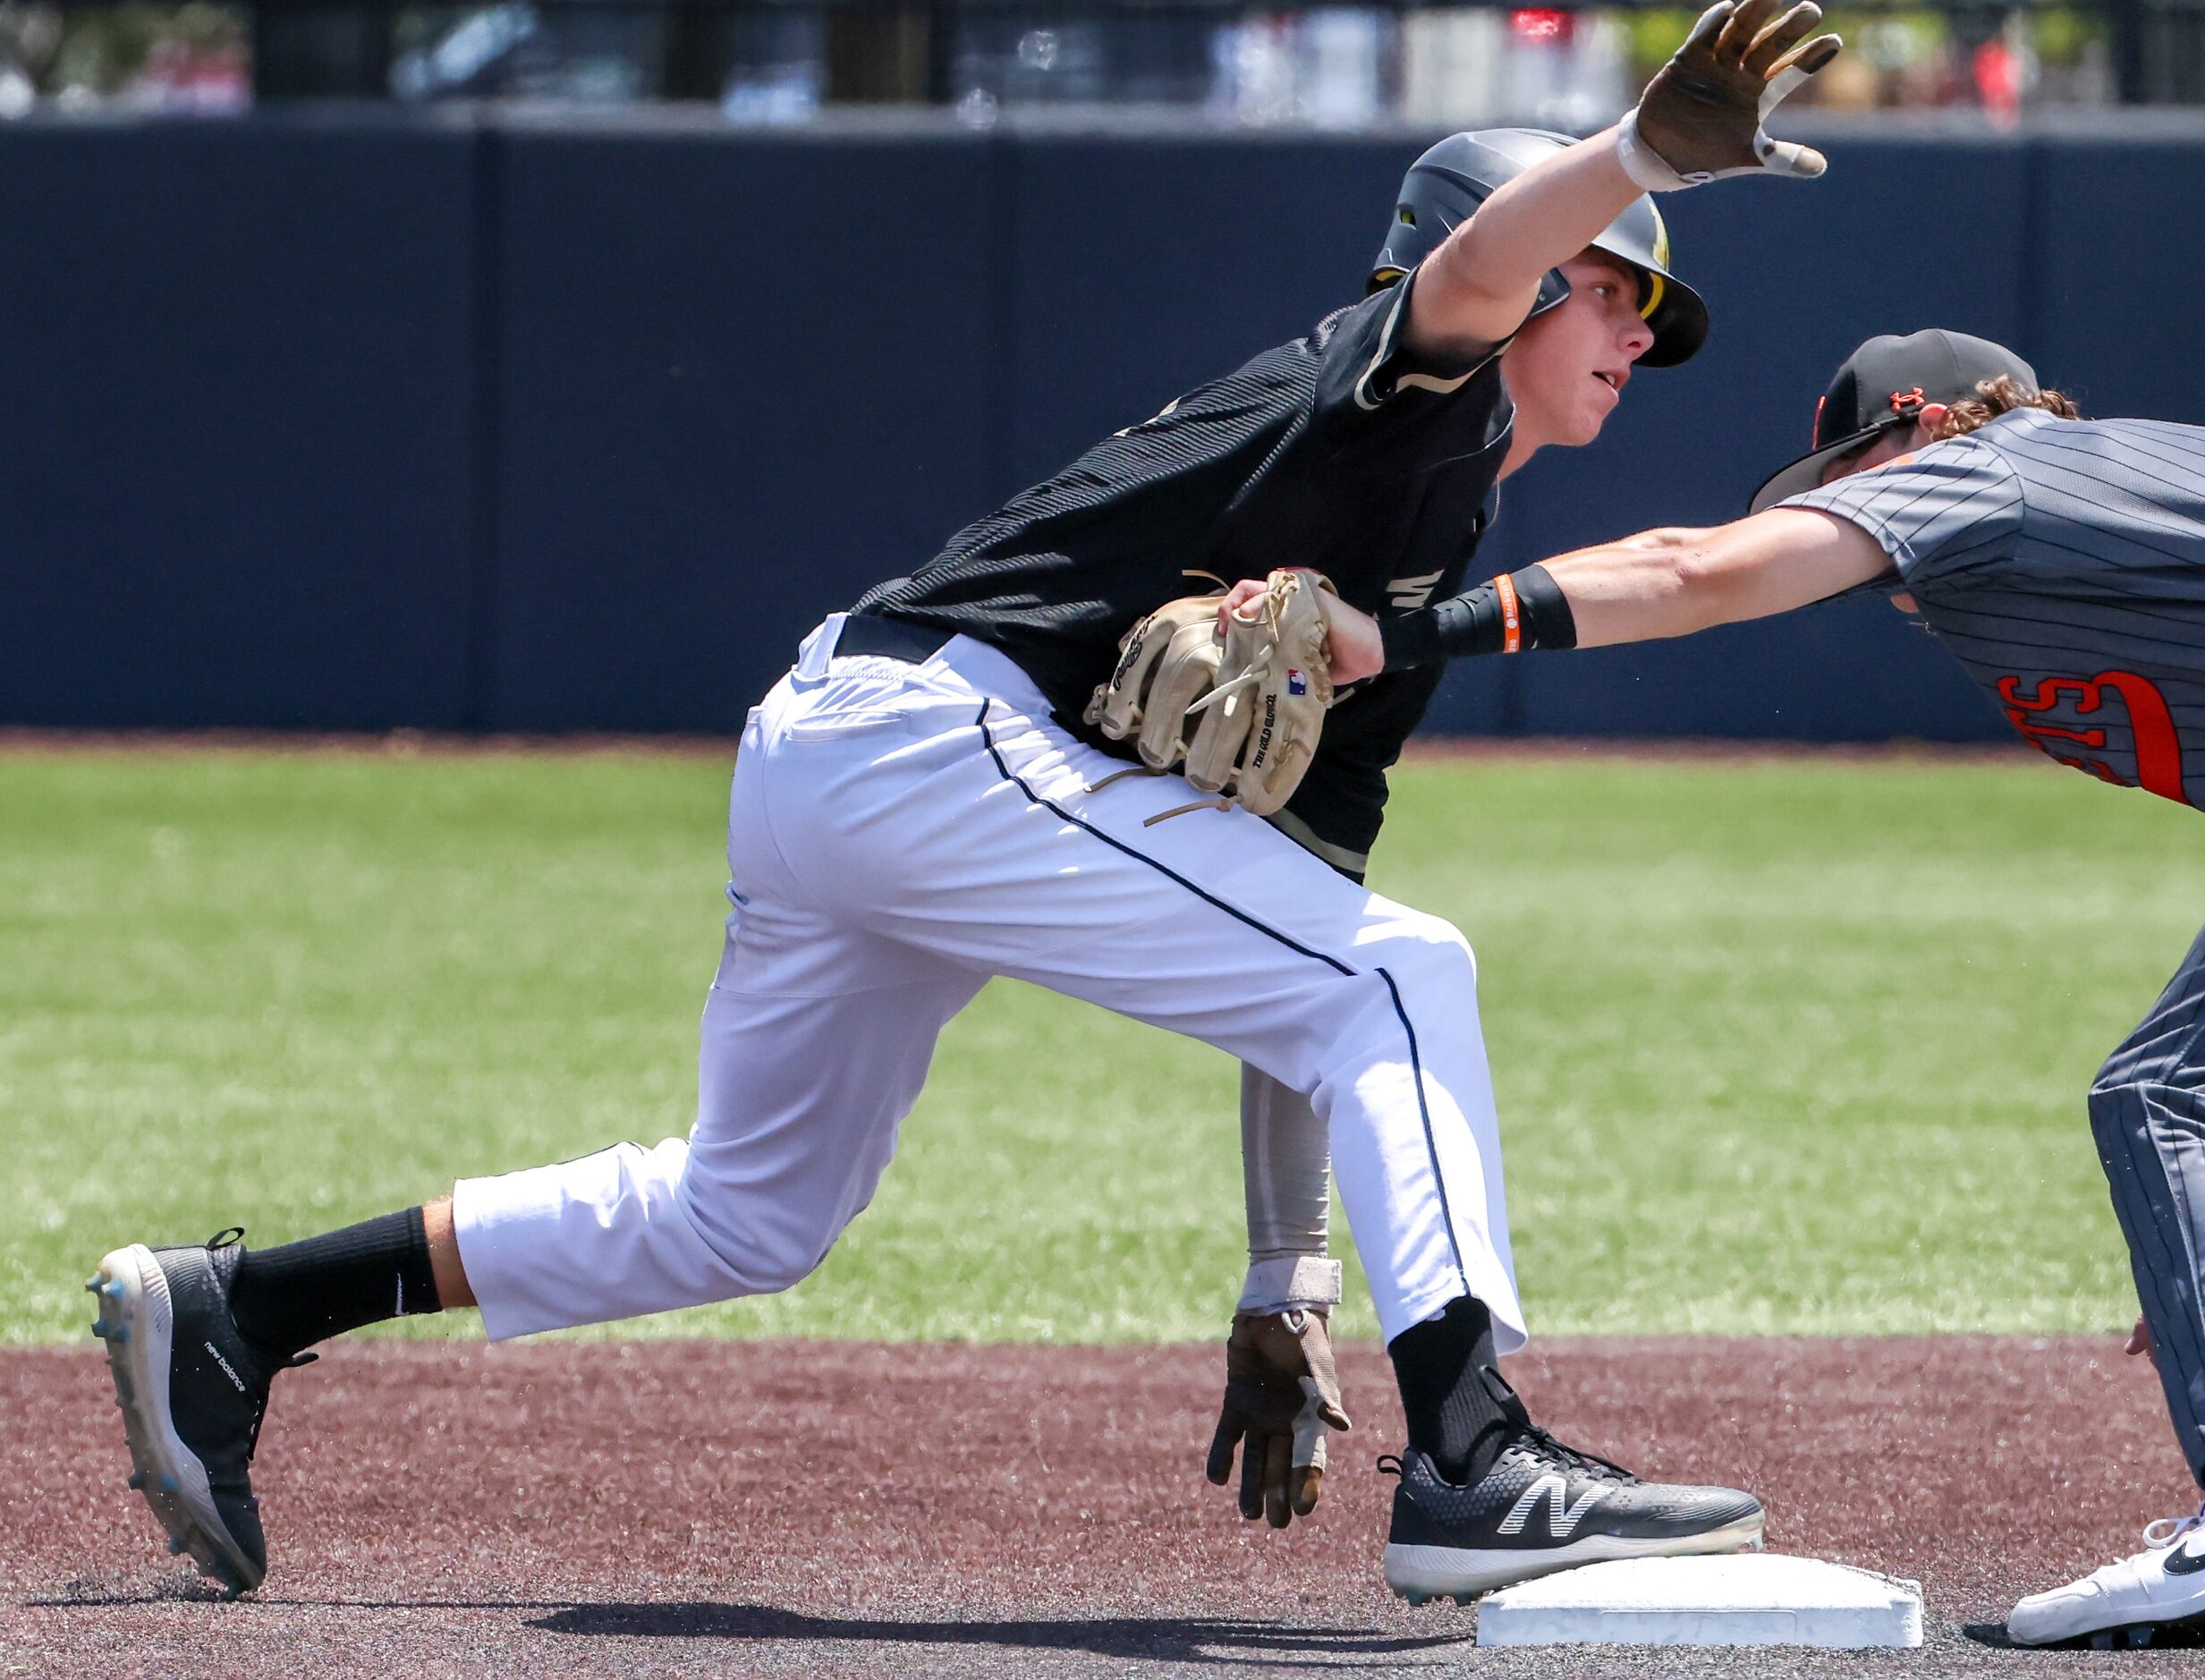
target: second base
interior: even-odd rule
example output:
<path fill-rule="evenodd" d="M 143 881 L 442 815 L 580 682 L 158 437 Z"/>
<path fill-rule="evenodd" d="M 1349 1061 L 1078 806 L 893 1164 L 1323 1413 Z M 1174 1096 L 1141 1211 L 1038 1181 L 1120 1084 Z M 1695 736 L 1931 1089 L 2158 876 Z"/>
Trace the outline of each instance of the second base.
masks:
<path fill-rule="evenodd" d="M 1478 1645 L 1621 1644 L 1687 1646 L 1801 1646 L 1845 1649 L 1918 1647 L 1922 1643 L 1923 1600 L 1919 1583 L 1803 1557 L 1762 1553 L 1628 1559 L 1574 1568 L 1502 1590 L 1483 1599 L 1479 1609 Z"/>

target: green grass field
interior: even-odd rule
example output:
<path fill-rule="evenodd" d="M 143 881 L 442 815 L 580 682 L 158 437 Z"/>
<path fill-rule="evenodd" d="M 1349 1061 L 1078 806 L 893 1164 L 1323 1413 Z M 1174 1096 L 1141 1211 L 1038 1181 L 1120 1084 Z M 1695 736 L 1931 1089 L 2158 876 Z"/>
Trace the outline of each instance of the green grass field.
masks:
<path fill-rule="evenodd" d="M 1418 763 L 1402 771 L 1376 885 L 1462 924 L 1475 944 L 1505 1131 L 1522 1282 L 1536 1329 L 1552 1332 L 1854 1332 L 2106 1329 L 2126 1322 L 2133 1297 L 2082 1110 L 2090 1073 L 2163 984 L 2205 912 L 2205 857 L 2194 816 L 2037 763 L 1643 762 L 1586 759 Z M 83 1274 L 117 1240 L 195 1241 L 232 1222 L 272 1243 L 423 1198 L 451 1180 L 684 1130 L 693 1099 L 694 1023 L 717 951 L 725 765 L 705 757 L 102 751 L 0 753 L 0 1154 L 10 1216 L 0 1227 L 0 1340 L 81 1336 Z M 1219 1054 L 1002 982 L 954 1024 L 879 1197 L 818 1274 L 793 1293 L 626 1327 L 632 1332 L 1043 1339 L 1185 1338 L 1219 1334 L 1238 1284 L 1242 1244 L 1233 1070 Z M 1348 1330 L 1373 1327 L 1355 1283 Z M 414 1328 L 472 1330 L 462 1314 Z"/>

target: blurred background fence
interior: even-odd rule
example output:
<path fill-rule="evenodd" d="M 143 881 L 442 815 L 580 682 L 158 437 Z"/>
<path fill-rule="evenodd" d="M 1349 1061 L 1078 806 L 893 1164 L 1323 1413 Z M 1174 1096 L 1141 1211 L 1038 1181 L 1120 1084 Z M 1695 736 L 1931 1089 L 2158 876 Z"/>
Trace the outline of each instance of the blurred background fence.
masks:
<path fill-rule="evenodd" d="M 606 105 L 655 101 L 715 102 L 734 120 L 792 123 L 837 106 L 896 104 L 949 107 L 974 124 L 1021 108 L 1093 105 L 1202 113 L 1236 122 L 1356 127 L 1381 118 L 1458 127 L 1525 117 L 1572 128 L 1606 122 L 1678 43 L 1697 8 L 1670 4 L 1247 4 L 1232 0 L 504 0 L 470 5 L 404 4 L 403 0 L 262 0 L 254 4 L 0 0 L 0 116 L 38 105 L 221 111 L 293 98 L 547 98 Z M 2029 108 L 2193 103 L 2205 97 L 2205 0 L 1961 0 L 1956 4 L 1871 0 L 1831 10 L 1857 49 L 1811 96 L 1838 109 L 1972 106 L 2007 117 Z"/>
<path fill-rule="evenodd" d="M 1380 99 L 1345 118 L 1313 72 L 1273 106 L 1214 103 L 1251 29 L 1310 47 L 1328 13 L 1262 20 L 1202 5 L 1067 13 L 1045 30 L 1006 10 L 752 7 L 539 9 L 552 101 L 513 59 L 494 78 L 405 68 L 501 15 L 310 9 L 231 16 L 240 90 L 224 120 L 182 120 L 109 89 L 72 99 L 71 44 L 98 13 L 65 12 L 21 120 L 0 124 L 0 723 L 92 726 L 733 730 L 808 626 L 1088 444 L 1356 297 L 1404 165 L 1454 122 L 1570 117 L 1477 65 L 1521 33 L 1522 13 L 1446 13 L 1485 30 L 1442 106 L 1420 106 L 1408 47 L 1427 13 L 1355 13 L 1387 44 Z M 1671 199 L 1679 267 L 1711 300 L 1716 333 L 1698 361 L 1638 379 L 1597 447 L 1548 455 L 1512 482 L 1483 563 L 1495 570 L 1647 523 L 1717 522 L 1805 438 L 1814 394 L 1862 335 L 1941 323 L 2011 341 L 2091 411 L 2201 420 L 2204 112 L 1878 110 L 1807 118 L 1835 165 L 1813 186 L 1751 182 Z M 1936 647 L 1878 601 L 1853 601 L 1663 648 L 1467 666 L 1450 675 L 1433 726 L 1491 734 L 1980 739 L 2004 727 Z M 1199 45 L 1141 81 L 1113 46 L 1083 100 L 1045 100 L 1073 30 L 1126 23 Z M 297 86 L 324 88 L 343 20 L 374 20 L 373 99 L 271 98 L 272 47 L 299 28 Z M 759 30 L 816 52 L 803 74 L 759 72 Z M 576 70 L 600 25 L 635 73 Z M 1575 127 L 1611 118 L 1629 81 L 1607 85 Z M 1579 14 L 1572 31 L 1628 27 L 1608 13 Z M 2082 13 L 2104 58 L 2112 25 Z M 878 85 L 883 109 L 837 94 Z"/>

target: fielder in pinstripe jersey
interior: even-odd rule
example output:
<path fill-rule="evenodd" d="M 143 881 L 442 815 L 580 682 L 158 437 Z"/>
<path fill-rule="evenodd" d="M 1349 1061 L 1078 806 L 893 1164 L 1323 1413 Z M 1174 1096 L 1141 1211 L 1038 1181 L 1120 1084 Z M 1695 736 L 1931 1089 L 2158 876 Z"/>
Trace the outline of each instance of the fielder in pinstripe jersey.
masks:
<path fill-rule="evenodd" d="M 1466 654 L 1608 645 L 1681 635 L 1872 588 L 1925 620 L 2032 746 L 2099 779 L 2195 806 L 2205 802 L 2205 428 L 2136 420 L 2086 420 L 2014 352 L 1978 338 L 1936 330 L 1869 341 L 1847 360 L 1817 406 L 1814 449 L 1766 482 L 1745 519 L 1714 530 L 1658 530 L 1556 558 L 1415 614 L 1378 622 L 1327 600 L 1336 680 Z M 2205 1481 L 2205 934 L 2141 1025 L 2105 1064 L 2088 1097 L 2091 1119 L 2143 1306 L 2129 1352 L 2154 1353 L 2179 1441 L 2194 1476 Z M 2147 1528 L 2144 1550 L 2067 1586 L 2023 1599 L 2008 1617 L 2017 1642 L 2150 1643 L 2176 1623 L 2205 1628 L 2205 1510 Z"/>

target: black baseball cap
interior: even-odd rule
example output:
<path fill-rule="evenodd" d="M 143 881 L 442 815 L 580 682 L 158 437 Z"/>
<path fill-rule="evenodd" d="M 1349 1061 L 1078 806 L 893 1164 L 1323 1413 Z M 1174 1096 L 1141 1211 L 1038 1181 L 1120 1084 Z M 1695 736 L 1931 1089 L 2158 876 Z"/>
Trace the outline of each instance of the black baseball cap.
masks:
<path fill-rule="evenodd" d="M 1840 367 L 1816 406 L 1811 452 L 1790 463 L 1764 482 L 1752 498 L 1750 512 L 1755 513 L 1818 486 L 1827 462 L 1866 445 L 1890 428 L 1912 425 L 1924 406 L 1975 399 L 1980 383 L 2007 376 L 2031 395 L 2040 389 L 2035 371 L 2014 352 L 1991 341 L 1943 329 L 1925 329 L 1907 335 L 1881 335 L 1864 342 Z"/>

